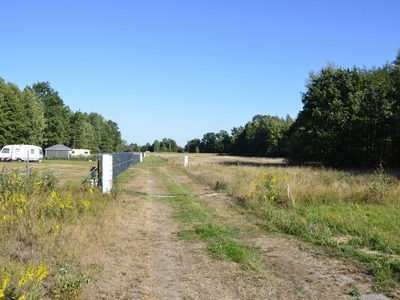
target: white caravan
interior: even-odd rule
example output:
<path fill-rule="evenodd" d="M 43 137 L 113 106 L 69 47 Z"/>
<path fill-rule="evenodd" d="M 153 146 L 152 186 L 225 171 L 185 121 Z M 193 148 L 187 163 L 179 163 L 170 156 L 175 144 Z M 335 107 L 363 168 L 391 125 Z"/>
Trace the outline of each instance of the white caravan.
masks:
<path fill-rule="evenodd" d="M 33 145 L 29 145 L 21 144 L 19 145 L 7 145 L 3 147 L 0 153 L 0 160 L 5 161 L 28 161 L 26 160 L 33 161 L 42 161 L 43 157 L 43 151 L 41 147 Z"/>
<path fill-rule="evenodd" d="M 74 157 L 77 156 L 82 156 L 86 157 L 90 156 L 90 150 L 88 149 L 72 149 L 71 155 Z"/>

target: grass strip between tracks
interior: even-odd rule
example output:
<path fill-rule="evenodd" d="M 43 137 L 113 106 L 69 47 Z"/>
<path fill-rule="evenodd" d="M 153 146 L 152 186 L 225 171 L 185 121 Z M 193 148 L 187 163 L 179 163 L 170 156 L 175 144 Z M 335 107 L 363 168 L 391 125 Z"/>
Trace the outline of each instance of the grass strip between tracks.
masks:
<path fill-rule="evenodd" d="M 214 213 L 200 198 L 193 196 L 188 189 L 177 183 L 165 168 L 158 168 L 161 164 L 162 158 L 148 158 L 155 161 L 151 163 L 158 167 L 153 168 L 153 174 L 163 185 L 168 194 L 175 196 L 159 201 L 169 201 L 173 206 L 175 210 L 174 218 L 180 221 L 184 229 L 178 232 L 178 236 L 190 242 L 201 242 L 207 245 L 207 252 L 213 257 L 233 261 L 240 264 L 245 269 L 257 270 L 262 265 L 266 265 L 262 262 L 262 258 L 257 252 L 255 248 L 245 244 L 240 239 L 237 230 L 233 230 L 225 225 L 220 224 L 215 220 Z M 164 167 L 168 167 L 165 163 Z"/>

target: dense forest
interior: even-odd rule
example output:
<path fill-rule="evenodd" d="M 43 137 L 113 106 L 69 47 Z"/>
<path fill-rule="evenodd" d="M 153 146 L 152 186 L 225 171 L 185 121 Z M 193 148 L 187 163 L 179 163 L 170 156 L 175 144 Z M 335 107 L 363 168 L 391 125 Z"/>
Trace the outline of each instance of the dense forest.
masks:
<path fill-rule="evenodd" d="M 244 126 L 235 127 L 231 130 L 231 134 L 223 130 L 217 133 L 210 132 L 205 134 L 202 139 L 195 139 L 188 141 L 184 149 L 186 152 L 209 153 L 225 153 L 234 155 L 249 156 L 261 156 L 280 157 L 286 155 L 285 148 L 282 144 L 285 135 L 294 122 L 289 115 L 285 119 L 275 116 L 261 115 L 257 115 Z"/>
<path fill-rule="evenodd" d="M 73 112 L 65 104 L 57 92 L 51 88 L 49 82 L 39 82 L 32 85 L 32 87 L 27 86 L 21 91 L 14 83 L 7 83 L 0 77 L 0 145 L 3 146 L 9 144 L 33 144 L 46 148 L 58 144 L 63 144 L 72 148 L 90 149 L 94 153 L 119 151 L 124 146 L 117 123 L 105 119 L 97 113 L 92 112 L 88 114 L 80 111 Z"/>
<path fill-rule="evenodd" d="M 379 165 L 392 166 L 400 166 L 400 101 L 400 49 L 396 58 L 392 63 L 387 62 L 381 67 L 365 68 L 343 68 L 330 64 L 317 73 L 311 71 L 306 86 L 306 90 L 302 95 L 303 108 L 294 121 L 289 116 L 284 119 L 276 117 L 263 115 L 257 115 L 243 127 L 233 128 L 230 135 L 225 130 L 218 133 L 205 133 L 202 139 L 193 139 L 186 144 L 185 151 L 192 152 L 203 152 L 226 153 L 235 155 L 256 156 L 280 156 L 288 158 L 289 162 L 306 164 L 313 163 L 337 167 L 375 167 Z"/>

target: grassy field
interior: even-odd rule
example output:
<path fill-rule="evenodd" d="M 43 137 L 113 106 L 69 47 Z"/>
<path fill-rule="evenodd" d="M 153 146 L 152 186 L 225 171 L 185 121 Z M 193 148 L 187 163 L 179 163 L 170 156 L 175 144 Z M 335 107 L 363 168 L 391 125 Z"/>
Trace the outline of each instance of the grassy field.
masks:
<path fill-rule="evenodd" d="M 217 192 L 227 194 L 235 200 L 236 208 L 247 218 L 266 233 L 275 232 L 292 235 L 320 249 L 327 255 L 350 260 L 361 270 L 374 276 L 376 291 L 398 288 L 400 280 L 400 221 L 399 180 L 397 175 L 380 168 L 363 172 L 352 170 L 342 171 L 322 168 L 288 167 L 282 159 L 248 158 L 200 154 L 189 154 L 189 166 L 184 167 L 184 154 L 149 154 L 166 160 L 166 168 L 176 168 L 199 183 L 208 185 Z M 50 161 L 29 164 L 29 174 L 25 163 L 1 163 L 0 186 L 0 298 L 11 299 L 76 299 L 102 267 L 92 263 L 84 251 L 96 243 L 101 243 L 100 234 L 113 227 L 108 225 L 118 213 L 118 205 L 110 205 L 118 195 L 118 189 L 110 195 L 104 195 L 97 189 L 81 183 L 96 162 L 78 161 Z M 218 257 L 224 256 L 250 267 L 256 265 L 259 258 L 246 245 L 236 244 L 234 234 L 220 224 L 211 222 L 206 210 L 201 212 L 191 198 L 181 198 L 180 203 L 185 208 L 179 218 L 194 220 L 205 217 L 208 221 L 194 225 L 195 233 L 208 241 L 210 253 Z M 178 186 L 171 186 L 171 193 L 179 193 Z"/>
<path fill-rule="evenodd" d="M 88 175 L 90 171 L 90 167 L 93 165 L 97 165 L 97 161 L 59 160 L 44 160 L 41 162 L 29 162 L 29 168 L 36 170 L 41 174 L 48 172 L 52 173 L 56 176 L 60 183 L 60 184 L 64 184 L 68 182 L 74 185 L 79 185 L 82 180 Z M 17 170 L 20 172 L 26 172 L 27 168 L 27 164 L 24 162 L 0 162 L 0 169 Z"/>
<path fill-rule="evenodd" d="M 258 226 L 268 232 L 278 232 L 293 235 L 323 249 L 326 254 L 353 260 L 362 269 L 372 274 L 377 279 L 376 290 L 398 287 L 400 280 L 400 190 L 399 180 L 396 174 L 387 172 L 381 167 L 373 170 L 363 172 L 354 170 L 341 171 L 332 169 L 304 167 L 289 167 L 282 159 L 246 158 L 201 154 L 189 154 L 189 166 L 183 167 L 184 155 L 157 154 L 168 161 L 169 165 L 182 169 L 197 181 L 208 185 L 217 191 L 227 194 L 235 198 L 238 205 L 248 216 L 255 217 Z"/>

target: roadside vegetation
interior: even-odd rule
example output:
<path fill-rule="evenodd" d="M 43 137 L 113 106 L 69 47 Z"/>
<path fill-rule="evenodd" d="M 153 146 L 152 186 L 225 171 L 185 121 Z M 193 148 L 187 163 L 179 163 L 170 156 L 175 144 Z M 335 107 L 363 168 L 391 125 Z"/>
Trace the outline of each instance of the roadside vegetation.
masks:
<path fill-rule="evenodd" d="M 60 164 L 35 164 L 34 168 L 24 169 L 25 164 L 19 164 L 3 163 L 3 168 L 0 173 L 0 299 L 76 299 L 91 281 L 92 277 L 102 268 L 81 255 L 85 247 L 85 242 L 96 234 L 93 230 L 96 226 L 97 220 L 103 217 L 109 202 L 113 200 L 113 195 L 104 195 L 97 189 L 84 184 L 79 186 L 79 178 L 83 179 L 88 170 L 86 161 L 83 166 L 74 162 L 65 171 L 63 179 L 64 183 L 60 185 L 58 178 L 63 175 L 55 176 L 53 172 L 59 170 Z M 76 174 L 76 169 L 81 170 Z"/>
<path fill-rule="evenodd" d="M 361 271 L 374 277 L 373 289 L 378 292 L 398 290 L 400 280 L 400 204 L 398 198 L 400 186 L 396 174 L 381 167 L 369 172 L 343 171 L 318 167 L 289 167 L 281 159 L 249 158 L 204 154 L 190 154 L 188 167 L 183 167 L 184 157 L 179 154 L 150 154 L 145 161 L 146 167 L 173 168 L 179 173 L 188 175 L 200 184 L 206 184 L 219 193 L 224 193 L 236 201 L 235 209 L 242 213 L 245 219 L 263 232 L 287 234 L 294 236 L 316 248 L 321 255 L 340 258 L 350 261 Z M 91 250 L 101 247 L 102 239 L 112 227 L 113 217 L 118 216 L 120 207 L 114 204 L 122 190 L 117 185 L 112 195 L 103 195 L 100 190 L 79 182 L 88 174 L 91 162 L 70 162 L 45 161 L 39 164 L 32 164 L 28 170 L 22 163 L 4 163 L 0 178 L 0 299 L 76 299 L 99 276 L 104 276 L 103 266 L 89 255 Z M 175 216 L 183 225 L 178 235 L 188 241 L 205 244 L 208 253 L 213 257 L 238 263 L 246 270 L 262 274 L 265 264 L 257 249 L 247 243 L 239 229 L 226 223 L 192 191 L 176 183 L 168 172 L 157 171 L 156 175 L 168 192 L 168 202 L 176 208 Z M 126 180 L 124 173 L 119 180 Z"/>
<path fill-rule="evenodd" d="M 236 201 L 237 207 L 254 220 L 257 226 L 267 232 L 276 232 L 293 235 L 318 247 L 327 255 L 351 260 L 361 270 L 372 275 L 375 279 L 375 291 L 389 290 L 398 287 L 400 282 L 400 205 L 399 196 L 400 190 L 399 181 L 396 175 L 388 172 L 381 167 L 369 172 L 343 171 L 318 167 L 288 167 L 279 159 L 248 158 L 195 154 L 189 155 L 189 167 L 183 167 L 183 155 L 161 155 L 172 166 L 178 167 L 201 183 L 206 184 L 215 190 L 233 197 Z M 226 231 L 211 224 L 207 227 L 202 226 L 194 230 L 201 235 L 204 230 L 217 230 L 222 238 Z"/>

